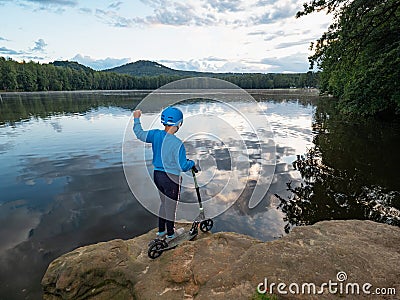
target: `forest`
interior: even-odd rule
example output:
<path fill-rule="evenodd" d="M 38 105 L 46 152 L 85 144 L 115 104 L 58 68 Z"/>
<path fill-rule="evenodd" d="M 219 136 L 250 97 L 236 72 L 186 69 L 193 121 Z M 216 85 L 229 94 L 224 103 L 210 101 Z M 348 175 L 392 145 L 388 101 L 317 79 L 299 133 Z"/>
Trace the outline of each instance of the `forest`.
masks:
<path fill-rule="evenodd" d="M 180 79 L 186 78 L 189 76 L 175 75 L 134 76 L 112 72 L 102 71 L 96 71 L 78 64 L 66 64 L 66 66 L 59 66 L 52 64 L 42 64 L 34 62 L 18 62 L 11 59 L 0 57 L 0 90 L 7 91 L 24 91 L 28 92 L 41 91 L 61 91 L 84 90 L 151 90 L 156 89 L 170 82 Z M 306 73 L 280 74 L 276 73 L 263 74 L 259 73 L 227 74 L 221 74 L 215 73 L 212 77 L 223 79 L 235 84 L 244 89 L 263 89 L 301 87 L 317 87 L 318 73 L 308 72 Z"/>
<path fill-rule="evenodd" d="M 310 47 L 314 54 L 309 57 L 312 68 L 315 64 L 321 72 L 319 83 L 321 92 L 333 95 L 337 100 L 337 105 L 341 113 L 351 116 L 368 116 L 373 115 L 400 116 L 400 0 L 313 0 L 308 3 L 304 3 L 303 10 L 297 13 L 297 18 L 319 11 L 323 11 L 333 14 L 334 20 L 327 31 Z"/>

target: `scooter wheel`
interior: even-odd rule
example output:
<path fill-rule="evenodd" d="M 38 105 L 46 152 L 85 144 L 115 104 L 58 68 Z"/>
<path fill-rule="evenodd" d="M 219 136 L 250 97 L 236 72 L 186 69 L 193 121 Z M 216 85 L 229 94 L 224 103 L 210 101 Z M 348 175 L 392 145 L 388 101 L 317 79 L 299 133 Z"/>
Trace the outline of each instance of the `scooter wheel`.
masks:
<path fill-rule="evenodd" d="M 150 247 L 156 243 L 158 242 L 162 242 L 162 240 L 158 238 L 157 238 L 153 240 L 152 240 L 148 243 L 148 247 Z"/>
<path fill-rule="evenodd" d="M 200 224 L 200 229 L 202 232 L 206 232 L 210 231 L 213 226 L 213 221 L 210 219 L 206 219 L 208 220 L 203 220 Z"/>
<path fill-rule="evenodd" d="M 163 249 L 165 248 L 165 244 L 161 241 L 155 241 L 155 242 L 151 244 L 148 250 L 148 256 L 152 259 L 154 259 L 158 257 L 162 254 Z"/>
<path fill-rule="evenodd" d="M 198 233 L 197 227 L 190 229 L 189 234 L 192 236 L 199 234 Z"/>

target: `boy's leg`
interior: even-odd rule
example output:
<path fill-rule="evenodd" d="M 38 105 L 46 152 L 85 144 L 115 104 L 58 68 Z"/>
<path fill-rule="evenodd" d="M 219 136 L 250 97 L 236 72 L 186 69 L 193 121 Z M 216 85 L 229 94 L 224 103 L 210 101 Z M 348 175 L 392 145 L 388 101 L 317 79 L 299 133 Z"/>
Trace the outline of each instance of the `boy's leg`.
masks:
<path fill-rule="evenodd" d="M 177 201 L 169 199 L 167 201 L 168 204 L 166 209 L 167 215 L 166 225 L 167 229 L 167 234 L 170 236 L 174 234 L 174 226 L 175 214 L 177 205 Z"/>
<path fill-rule="evenodd" d="M 163 199 L 162 204 L 164 211 L 163 210 L 164 215 L 161 215 L 166 219 L 167 235 L 174 235 L 174 223 L 177 205 L 177 203 L 179 196 L 179 176 L 170 174 L 164 172 L 160 172 L 157 176 L 157 179 L 160 186 L 159 188 L 160 194 L 161 199 Z"/>
<path fill-rule="evenodd" d="M 160 200 L 159 216 L 158 221 L 158 232 L 164 232 L 166 229 L 166 207 L 165 202 L 166 202 L 164 193 L 163 188 L 162 172 L 156 171 L 154 171 L 154 180 L 155 184 L 157 187 L 159 192 Z"/>
<path fill-rule="evenodd" d="M 177 205 L 179 197 L 179 176 L 168 174 L 166 174 L 168 178 L 168 182 L 167 187 L 165 191 L 166 193 L 165 206 L 166 218 L 167 234 L 171 236 L 172 235 L 174 234 L 174 224 L 176 213 Z"/>
<path fill-rule="evenodd" d="M 160 194 L 161 203 L 160 205 L 158 223 L 158 232 L 164 232 L 166 228 L 165 209 L 165 201 L 164 196 L 160 191 L 159 195 Z"/>

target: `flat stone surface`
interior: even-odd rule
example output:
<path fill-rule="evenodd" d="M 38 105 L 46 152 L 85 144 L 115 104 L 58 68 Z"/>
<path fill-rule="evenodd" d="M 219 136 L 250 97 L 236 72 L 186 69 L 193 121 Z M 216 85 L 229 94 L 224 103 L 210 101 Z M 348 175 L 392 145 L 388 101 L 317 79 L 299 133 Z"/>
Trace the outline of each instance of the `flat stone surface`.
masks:
<path fill-rule="evenodd" d="M 350 221 L 324 221 L 311 226 L 297 227 L 288 235 L 275 241 L 263 242 L 248 236 L 227 232 L 201 234 L 193 241 L 187 241 L 175 249 L 165 252 L 158 258 L 154 260 L 149 259 L 147 255 L 148 242 L 155 236 L 155 230 L 130 240 L 115 240 L 79 248 L 54 260 L 49 266 L 42 282 L 44 293 L 44 299 L 207 299 L 248 299 L 257 294 L 257 286 L 267 280 L 267 285 L 275 284 L 271 289 L 282 299 L 400 299 L 400 228 L 368 221 L 348 220 Z M 372 295 L 376 288 L 395 288 L 397 295 L 393 296 Z M 324 294 L 314 295 L 312 287 L 304 286 L 305 293 L 290 294 L 289 284 L 294 292 L 298 286 L 301 293 L 303 283 L 316 285 L 316 293 L 323 290 Z M 360 295 L 346 295 L 346 287 L 348 283 L 357 284 L 360 288 Z M 328 286 L 329 281 L 337 284 L 337 294 L 329 293 Z M 371 295 L 364 294 L 361 289 L 366 282 L 372 285 L 369 289 Z M 276 287 L 280 283 L 287 285 L 283 289 L 287 294 L 279 294 Z M 347 280 L 339 281 L 337 277 L 339 272 L 346 272 Z M 341 282 L 343 293 L 339 294 Z M 354 287 L 348 285 L 351 293 Z M 264 290 L 264 283 L 259 289 Z"/>

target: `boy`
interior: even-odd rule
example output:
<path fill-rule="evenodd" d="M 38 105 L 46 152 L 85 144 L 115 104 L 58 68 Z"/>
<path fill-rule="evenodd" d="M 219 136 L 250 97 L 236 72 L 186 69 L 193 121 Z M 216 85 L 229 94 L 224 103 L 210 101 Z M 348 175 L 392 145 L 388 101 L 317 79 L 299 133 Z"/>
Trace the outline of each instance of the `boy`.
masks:
<path fill-rule="evenodd" d="M 168 107 L 161 113 L 161 122 L 164 126 L 164 130 L 154 129 L 155 130 L 143 131 L 140 121 L 141 110 L 134 110 L 134 123 L 133 130 L 137 138 L 142 141 L 152 144 L 154 173 L 154 181 L 159 192 L 161 203 L 159 211 L 159 220 L 157 237 L 162 237 L 166 235 L 168 240 L 173 239 L 176 235 L 174 228 L 174 223 L 176 210 L 180 187 L 180 175 L 181 171 L 185 172 L 193 168 L 195 164 L 193 160 L 187 160 L 185 148 L 181 140 L 174 135 L 183 123 L 183 114 L 178 108 L 172 107 Z"/>

